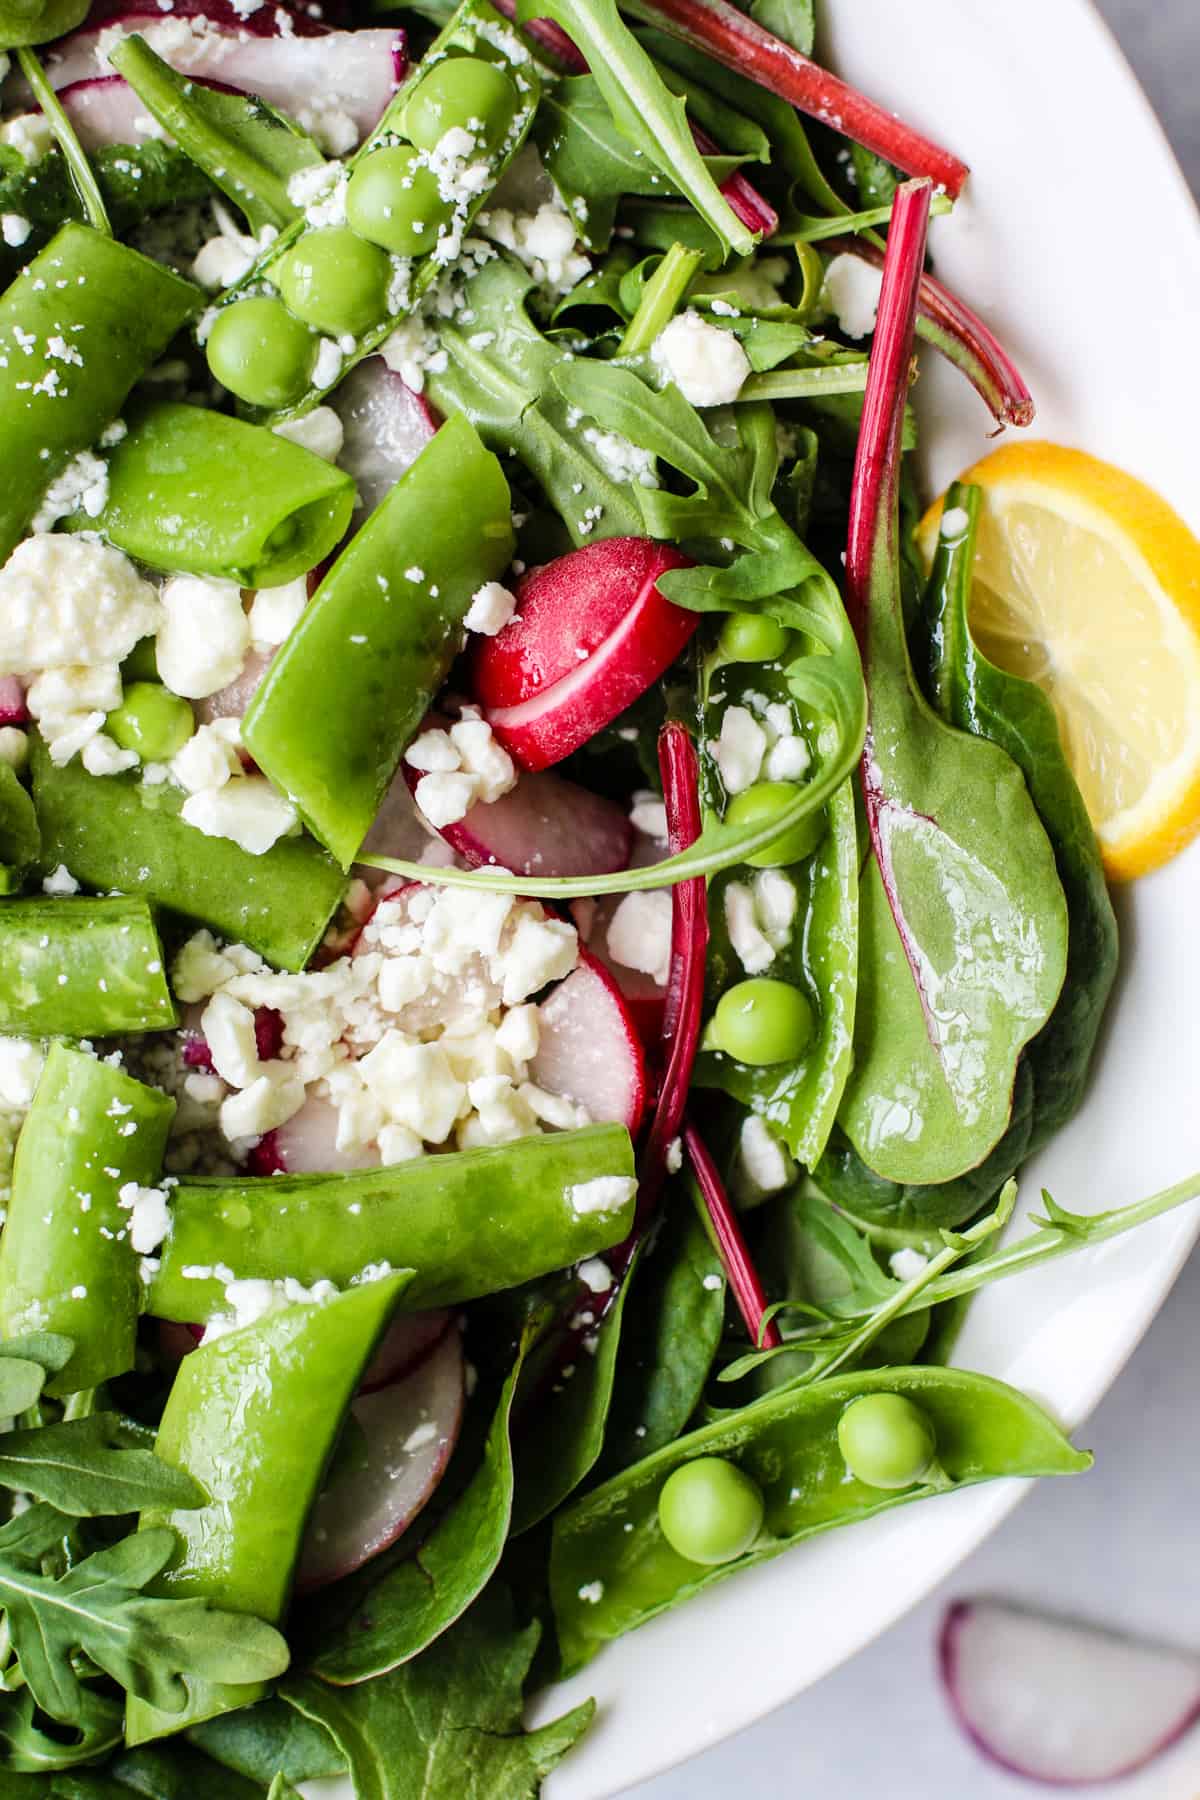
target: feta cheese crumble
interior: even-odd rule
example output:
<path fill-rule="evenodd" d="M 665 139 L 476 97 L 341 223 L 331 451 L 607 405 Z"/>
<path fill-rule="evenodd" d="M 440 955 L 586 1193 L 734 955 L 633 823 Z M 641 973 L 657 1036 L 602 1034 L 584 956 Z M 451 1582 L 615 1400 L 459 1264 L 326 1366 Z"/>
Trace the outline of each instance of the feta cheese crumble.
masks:
<path fill-rule="evenodd" d="M 467 630 L 490 637 L 498 634 L 513 618 L 517 604 L 515 596 L 498 581 L 489 581 L 481 586 L 474 594 L 464 620 Z"/>
<path fill-rule="evenodd" d="M 853 254 L 843 253 L 833 258 L 827 268 L 824 287 L 824 298 L 836 316 L 840 328 L 846 336 L 856 339 L 865 338 L 874 332 L 882 283 L 882 272 Z"/>
<path fill-rule="evenodd" d="M 696 309 L 689 309 L 671 320 L 655 341 L 651 353 L 652 359 L 692 405 L 701 408 L 730 404 L 736 400 L 752 367 L 738 337 L 706 321 Z"/>
<path fill-rule="evenodd" d="M 435 728 L 421 733 L 405 752 L 404 761 L 422 773 L 415 790 L 416 805 L 435 829 L 461 821 L 476 803 L 490 804 L 515 788 L 517 777 L 512 759 L 494 737 L 490 725 L 475 708 L 465 708 L 461 719 L 446 730 Z"/>
<path fill-rule="evenodd" d="M 587 1182 L 570 1185 L 566 1191 L 568 1203 L 577 1216 L 615 1212 L 623 1207 L 633 1196 L 638 1184 L 634 1178 L 615 1176 L 600 1176 Z"/>
<path fill-rule="evenodd" d="M 174 693 L 189 699 L 204 699 L 231 683 L 240 673 L 250 642 L 250 629 L 239 587 L 233 582 L 190 575 L 172 575 L 161 590 L 162 617 L 156 649 L 158 671 L 163 684 Z"/>
<path fill-rule="evenodd" d="M 672 900 L 670 890 L 633 891 L 621 899 L 610 920 L 607 935 L 607 949 L 614 960 L 624 966 L 648 975 L 660 986 L 666 986 L 670 968 L 672 935 Z"/>
<path fill-rule="evenodd" d="M 739 1186 L 743 1192 L 757 1198 L 777 1192 L 788 1186 L 795 1177 L 795 1166 L 785 1148 L 758 1115 L 752 1114 L 744 1121 L 739 1139 L 738 1162 Z"/>

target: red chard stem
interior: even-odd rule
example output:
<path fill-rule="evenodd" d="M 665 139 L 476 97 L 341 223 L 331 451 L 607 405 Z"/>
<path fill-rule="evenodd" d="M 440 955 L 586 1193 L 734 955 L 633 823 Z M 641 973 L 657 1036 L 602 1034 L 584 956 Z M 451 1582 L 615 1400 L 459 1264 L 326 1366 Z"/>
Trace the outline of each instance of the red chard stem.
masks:
<path fill-rule="evenodd" d="M 711 1224 L 716 1244 L 730 1286 L 753 1344 L 759 1349 L 777 1349 L 782 1341 L 777 1325 L 764 1317 L 767 1305 L 765 1293 L 745 1240 L 736 1214 L 729 1201 L 716 1166 L 706 1145 L 691 1121 L 684 1125 L 683 1139 L 685 1149 Z"/>

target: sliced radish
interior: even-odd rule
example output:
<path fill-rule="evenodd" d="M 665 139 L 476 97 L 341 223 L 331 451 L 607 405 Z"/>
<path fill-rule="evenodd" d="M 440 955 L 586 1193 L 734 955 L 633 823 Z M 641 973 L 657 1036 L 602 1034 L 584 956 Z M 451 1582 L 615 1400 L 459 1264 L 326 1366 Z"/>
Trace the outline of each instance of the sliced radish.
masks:
<path fill-rule="evenodd" d="M 85 150 L 94 151 L 105 146 L 121 144 L 137 145 L 156 135 L 157 129 L 143 102 L 120 76 L 110 75 L 76 81 L 60 90 L 61 102 Z"/>
<path fill-rule="evenodd" d="M 366 1467 L 350 1469 L 328 1485 L 314 1505 L 297 1571 L 297 1588 L 306 1592 L 351 1573 L 398 1539 L 431 1497 L 449 1461 L 460 1430 L 464 1395 L 464 1359 L 458 1330 L 445 1331 L 434 1349 L 403 1379 L 355 1400 L 349 1413 L 366 1438 Z"/>
<path fill-rule="evenodd" d="M 77 89 L 113 75 L 106 57 L 117 37 L 138 32 L 177 72 L 265 100 L 321 133 L 321 124 L 339 113 L 349 120 L 358 141 L 379 121 L 406 67 L 403 35 L 388 27 L 336 32 L 275 6 L 261 7 L 244 21 L 231 16 L 232 8 L 204 8 L 176 18 L 156 9 L 127 10 L 99 27 L 93 23 L 63 39 L 46 61 L 55 88 L 72 90 L 72 106 L 86 113 L 93 132 L 107 119 L 116 128 L 122 118 L 113 95 L 81 95 Z"/>
<path fill-rule="evenodd" d="M 343 422 L 344 444 L 337 463 L 356 481 L 360 505 L 368 511 L 374 510 L 435 434 L 438 423 L 427 403 L 404 383 L 399 374 L 389 369 L 382 356 L 374 355 L 361 362 L 328 400 Z"/>
<path fill-rule="evenodd" d="M 612 919 L 624 895 L 572 901 L 569 909 L 581 939 L 593 957 L 605 967 L 618 986 L 644 1044 L 656 1049 L 662 1037 L 666 988 L 652 975 L 620 963 L 609 951 L 608 934 Z M 667 846 L 643 832 L 635 830 L 633 850 L 628 866 L 634 868 L 654 865 L 667 854 Z"/>
<path fill-rule="evenodd" d="M 250 650 L 237 677 L 225 687 L 195 703 L 195 710 L 199 723 L 210 723 L 219 718 L 242 718 L 263 679 L 275 653 L 274 649 L 263 648 Z"/>
<path fill-rule="evenodd" d="M 402 1315 L 395 1320 L 384 1337 L 363 1376 L 359 1388 L 359 1396 L 371 1393 L 405 1378 L 432 1350 L 451 1326 L 451 1314 L 443 1309 Z"/>
<path fill-rule="evenodd" d="M 18 676 L 8 676 L 0 678 L 0 726 L 23 726 L 28 724 L 30 720 L 26 699 L 24 684 Z"/>
<path fill-rule="evenodd" d="M 529 1070 L 537 1085 L 570 1098 L 586 1108 L 593 1121 L 623 1123 L 633 1135 L 641 1124 L 646 1102 L 646 1069 L 640 1039 L 633 1019 L 612 976 L 595 958 L 581 949 L 579 966 L 538 1006 L 539 1048 Z"/>
<path fill-rule="evenodd" d="M 1111 1781 L 1137 1770 L 1171 1745 L 1200 1717 L 1200 1656 L 1139 1641 L 1100 1628 L 987 1599 L 957 1602 L 947 1610 L 939 1637 L 941 1678 L 956 1719 L 977 1746 L 992 1760 L 1018 1776 L 1052 1785 L 1075 1786 Z"/>
<path fill-rule="evenodd" d="M 267 1175 L 279 1170 L 289 1173 L 337 1173 L 380 1166 L 380 1153 L 376 1147 L 340 1151 L 337 1146 L 338 1111 L 329 1101 L 310 1094 L 299 1111 L 283 1124 L 264 1136 L 250 1154 L 249 1165 L 253 1173 Z"/>
<path fill-rule="evenodd" d="M 550 772 L 523 772 L 515 788 L 494 802 L 474 805 L 459 823 L 442 827 L 441 835 L 470 866 L 495 865 L 515 873 L 544 877 L 601 874 L 627 868 L 635 834 L 624 811 L 613 802 Z"/>
<path fill-rule="evenodd" d="M 430 866 L 454 866 L 459 860 L 450 845 L 423 820 L 413 798 L 412 772 L 402 763 L 387 792 L 374 822 L 361 848 L 362 854 L 422 862 Z M 396 877 L 365 865 L 356 865 L 353 872 L 380 895 L 396 882 Z"/>
<path fill-rule="evenodd" d="M 689 559 L 674 547 L 639 538 L 618 538 L 577 549 L 530 573 L 518 586 L 518 613 L 495 637 L 476 640 L 470 665 L 473 689 L 497 736 L 523 768 L 538 770 L 563 759 L 593 736 L 651 686 L 678 656 L 698 626 L 700 616 L 672 604 L 657 590 L 657 579 L 668 570 L 689 565 Z"/>

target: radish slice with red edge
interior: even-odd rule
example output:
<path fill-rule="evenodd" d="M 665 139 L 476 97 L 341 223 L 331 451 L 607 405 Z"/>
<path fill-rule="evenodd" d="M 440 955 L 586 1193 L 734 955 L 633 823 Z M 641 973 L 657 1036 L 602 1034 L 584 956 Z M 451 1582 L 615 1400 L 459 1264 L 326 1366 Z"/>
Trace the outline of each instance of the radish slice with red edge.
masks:
<path fill-rule="evenodd" d="M 539 1047 L 529 1071 L 536 1085 L 570 1098 L 586 1108 L 593 1121 L 624 1124 L 633 1136 L 642 1122 L 647 1090 L 645 1063 L 637 1029 L 617 985 L 604 967 L 581 947 L 579 966 L 561 981 L 538 1007 Z"/>
<path fill-rule="evenodd" d="M 47 58 L 47 70 L 56 89 L 69 89 L 111 76 L 106 54 L 114 41 L 110 35 L 137 32 L 177 71 L 198 81 L 254 95 L 299 120 L 319 124 L 321 115 L 344 114 L 359 142 L 379 121 L 407 67 L 403 34 L 387 27 L 338 32 L 272 6 L 257 9 L 245 20 L 226 18 L 227 9 L 198 11 L 189 16 L 204 25 L 180 31 L 187 19 L 165 18 L 161 10 L 129 9 L 98 27 L 93 23 L 63 39 Z M 89 110 L 103 105 L 115 122 L 119 117 L 113 97 L 83 99 L 76 92 L 72 103 Z M 342 152 L 355 146 L 344 142 Z"/>
<path fill-rule="evenodd" d="M 413 772 L 402 763 L 385 796 L 375 820 L 359 854 L 390 857 L 435 866 L 454 866 L 459 860 L 448 843 L 427 824 L 419 813 L 412 795 Z M 382 891 L 407 885 L 400 878 L 363 864 L 356 864 L 353 871 L 371 887 Z"/>
<path fill-rule="evenodd" d="M 1116 1780 L 1145 1766 L 1180 1738 L 1200 1717 L 1200 1656 L 1144 1642 L 1087 1624 L 1027 1610 L 993 1599 L 956 1602 L 946 1613 L 940 1633 L 939 1660 L 942 1683 L 957 1721 L 984 1755 L 1008 1771 L 1031 1781 L 1061 1787 L 1082 1787 Z"/>
<path fill-rule="evenodd" d="M 780 1346 L 782 1339 L 774 1321 L 766 1319 L 766 1296 L 738 1220 L 711 1155 L 693 1124 L 685 1122 L 683 1129 L 683 1145 L 709 1218 L 717 1248 L 732 1292 L 755 1348 L 772 1349 Z"/>
<path fill-rule="evenodd" d="M 672 546 L 644 538 L 613 538 L 575 550 L 527 574 L 517 589 L 518 611 L 496 636 L 475 641 L 470 664 L 473 697 L 482 705 L 496 735 L 521 767 L 537 771 L 561 760 L 590 739 L 651 686 L 677 658 L 699 625 L 699 615 L 671 603 L 655 585 L 666 571 L 691 565 L 690 559 Z"/>
<path fill-rule="evenodd" d="M 31 721 L 27 705 L 24 684 L 18 676 L 0 677 L 0 726 L 25 726 Z"/>
<path fill-rule="evenodd" d="M 616 983 L 641 1039 L 646 1046 L 657 1047 L 662 1037 L 665 1012 L 666 987 L 658 983 L 654 976 L 619 963 L 609 952 L 607 936 L 612 917 L 624 896 L 610 896 L 600 901 L 578 900 L 571 903 L 569 909 L 581 939 L 591 956 L 606 969 Z M 651 860 L 659 860 L 662 853 L 661 846 L 653 845 Z M 637 866 L 636 851 L 630 866 Z"/>
<path fill-rule="evenodd" d="M 195 711 L 199 723 L 208 724 L 220 718 L 242 718 L 263 679 L 275 653 L 273 647 L 249 650 L 239 673 L 234 680 L 214 693 L 195 703 Z"/>
<path fill-rule="evenodd" d="M 1000 423 L 1027 428 L 1035 418 L 1035 404 L 1022 374 L 997 338 L 973 310 L 937 278 L 927 273 L 921 276 L 918 304 L 918 332 L 967 377 Z M 858 236 L 830 239 L 824 247 L 832 255 L 852 255 L 882 270 L 885 252 L 869 241 Z"/>
<path fill-rule="evenodd" d="M 610 873 L 628 867 L 634 835 L 628 816 L 613 802 L 550 772 L 522 772 L 515 788 L 492 803 L 476 803 L 458 823 L 441 827 L 440 834 L 469 866 L 490 865 L 533 876 L 569 876 Z M 414 788 L 419 775 L 409 771 Z"/>
<path fill-rule="evenodd" d="M 264 1135 L 249 1153 L 248 1166 L 252 1174 L 268 1176 L 277 1173 L 337 1173 L 379 1167 L 381 1158 L 377 1147 L 365 1147 L 354 1150 L 341 1150 L 337 1148 L 338 1113 L 334 1105 L 311 1093 L 296 1113 L 282 1125 Z"/>
<path fill-rule="evenodd" d="M 381 354 L 363 360 L 327 400 L 342 420 L 345 441 L 337 463 L 356 483 L 360 507 L 370 513 L 411 465 L 436 432 L 438 422 L 427 403 L 404 383 L 399 374 L 389 369 Z"/>
<path fill-rule="evenodd" d="M 404 1378 L 354 1400 L 349 1414 L 365 1440 L 365 1466 L 357 1465 L 350 1445 L 349 1467 L 333 1477 L 312 1508 L 295 1581 L 299 1592 L 310 1591 L 349 1574 L 398 1540 L 429 1500 L 444 1473 L 460 1431 L 464 1396 L 464 1361 L 459 1331 L 445 1331 L 434 1349 Z"/>
<path fill-rule="evenodd" d="M 639 1213 L 651 1208 L 665 1179 L 671 1146 L 680 1135 L 702 1023 L 706 947 L 708 942 L 707 885 L 703 877 L 694 877 L 672 886 L 672 940 L 661 1049 L 662 1078 L 652 1126 L 639 1163 Z M 668 846 L 672 855 L 689 848 L 700 835 L 699 760 L 691 736 L 680 722 L 669 720 L 660 733 L 658 749 L 668 827 Z"/>
<path fill-rule="evenodd" d="M 407 1377 L 440 1341 L 451 1325 L 451 1314 L 445 1310 L 433 1310 L 398 1316 L 388 1329 L 360 1382 L 359 1395 L 369 1394 Z"/>

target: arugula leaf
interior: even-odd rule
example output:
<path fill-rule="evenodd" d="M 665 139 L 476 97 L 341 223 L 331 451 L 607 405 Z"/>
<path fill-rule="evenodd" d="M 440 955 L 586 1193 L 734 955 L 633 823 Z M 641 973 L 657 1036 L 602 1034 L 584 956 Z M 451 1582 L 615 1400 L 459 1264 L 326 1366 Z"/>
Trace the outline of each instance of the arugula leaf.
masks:
<path fill-rule="evenodd" d="M 264 1784 L 279 1772 L 295 1783 L 343 1774 L 346 1766 L 325 1728 L 272 1697 L 253 1706 L 229 1713 L 192 1728 L 187 1734 L 189 1741 L 232 1771 Z"/>
<path fill-rule="evenodd" d="M 90 0 L 0 0 L 0 52 L 49 42 L 75 29 L 86 18 Z"/>
<path fill-rule="evenodd" d="M 535 1800 L 540 1784 L 589 1725 L 595 1706 L 591 1701 L 532 1733 L 522 1729 L 523 1688 L 542 1631 L 537 1621 L 517 1630 L 510 1595 L 503 1585 L 493 1582 L 456 1626 L 420 1657 L 390 1674 L 346 1688 L 333 1688 L 311 1678 L 290 1678 L 280 1688 L 283 1698 L 305 1716 L 325 1726 L 346 1758 L 358 1800 L 495 1800 Z"/>
<path fill-rule="evenodd" d="M 464 285 L 463 308 L 475 316 L 466 331 L 452 321 L 440 326 L 439 343 L 449 357 L 446 371 L 427 374 L 427 390 L 439 410 L 465 412 L 488 447 L 500 454 L 516 454 L 534 476 L 565 523 L 575 545 L 611 536 L 636 535 L 641 531 L 641 517 L 626 485 L 614 482 L 591 451 L 586 439 L 569 421 L 569 408 L 553 385 L 553 372 L 571 361 L 571 353 L 546 339 L 530 319 L 525 303 L 533 284 L 532 277 L 505 256 L 490 261 Z M 489 345 L 479 341 L 490 332 L 496 335 Z"/>
<path fill-rule="evenodd" d="M 23 1676 L 38 1705 L 52 1717 L 73 1725 L 83 1716 L 87 1695 L 76 1661 L 79 1651 L 132 1694 L 167 1712 L 180 1710 L 187 1696 L 184 1674 L 245 1683 L 281 1674 L 289 1662 L 286 1642 L 272 1627 L 245 1615 L 222 1612 L 205 1598 L 148 1598 L 141 1591 L 168 1563 L 178 1547 L 175 1533 L 166 1527 L 137 1532 L 87 1556 L 57 1576 L 41 1573 L 42 1558 L 56 1548 L 65 1532 L 63 1515 L 41 1502 L 0 1528 L 0 1603 Z"/>
<path fill-rule="evenodd" d="M 0 1694 L 0 1767 L 29 1775 L 64 1769 L 96 1759 L 122 1741 L 124 1718 L 120 1701 L 89 1686 L 81 1688 L 81 1702 L 72 1733 L 66 1735 L 59 1726 L 53 1736 L 39 1725 L 34 1697 L 27 1687 Z M 0 1796 L 6 1792 L 0 1772 Z"/>
<path fill-rule="evenodd" d="M 234 1773 L 179 1739 L 140 1746 L 119 1754 L 107 1765 L 105 1772 L 118 1785 L 119 1795 L 133 1794 L 146 1796 L 146 1800 L 263 1800 L 262 1787 L 259 1782 Z"/>
<path fill-rule="evenodd" d="M 184 1471 L 164 1463 L 149 1449 L 138 1445 L 126 1422 L 119 1414 L 103 1412 L 87 1417 L 9 1433 L 0 1438 L 0 1483 L 30 1493 L 54 1506 L 60 1513 L 77 1517 L 110 1516 L 135 1513 L 145 1508 L 192 1508 L 204 1505 L 207 1497 L 202 1487 Z M 0 1362 L 0 1402 L 2 1406 L 5 1363 Z"/>
<path fill-rule="evenodd" d="M 290 119 L 259 99 L 210 88 L 177 73 L 136 32 L 121 39 L 108 59 L 179 146 L 224 194 L 240 208 L 256 233 L 268 226 L 278 233 L 299 216 L 300 210 L 287 195 L 290 176 L 325 161 L 319 147 Z"/>
<path fill-rule="evenodd" d="M 725 1312 L 725 1280 L 721 1261 L 695 1209 L 689 1204 L 671 1204 L 669 1195 L 657 1234 L 649 1241 L 629 1282 L 624 1325 L 600 1467 L 604 1479 L 674 1439 L 684 1429 L 698 1405 L 721 1338 Z"/>
<path fill-rule="evenodd" d="M 47 1377 L 64 1368 L 74 1349 L 73 1340 L 58 1334 L 44 1332 L 24 1335 L 0 1342 L 0 1415 L 14 1417 L 32 1407 L 40 1397 Z"/>
<path fill-rule="evenodd" d="M 1025 1052 L 1033 1077 L 1034 1119 L 1026 1154 L 1031 1154 L 1069 1119 L 1079 1106 L 1118 961 L 1117 929 L 1094 830 L 1064 753 L 1053 705 L 1036 685 L 996 666 L 976 643 L 968 618 L 981 494 L 978 488 L 953 484 L 946 497 L 944 517 L 966 516 L 966 525 L 949 537 L 940 536 L 923 606 L 921 627 L 927 646 L 927 686 L 932 703 L 951 724 L 999 744 L 1022 770 L 1034 805 L 1050 838 L 1068 909 L 1067 965 L 1062 994 L 1048 1022 Z"/>
<path fill-rule="evenodd" d="M 431 1530 L 423 1518 L 416 1547 L 400 1542 L 397 1562 L 384 1573 L 371 1566 L 338 1590 L 351 1601 L 347 1615 L 331 1627 L 325 1602 L 314 1619 L 321 1648 L 310 1666 L 322 1680 L 340 1684 L 361 1682 L 393 1670 L 423 1652 L 463 1615 L 493 1575 L 509 1535 L 514 1497 L 514 1456 L 511 1438 L 515 1390 L 527 1359 L 545 1327 L 545 1314 L 540 1311 L 531 1317 L 522 1333 L 473 1473 L 459 1492 L 452 1494 L 456 1465 L 471 1466 L 472 1444 L 461 1440 L 439 1498 L 444 1509 Z"/>
<path fill-rule="evenodd" d="M 670 92 L 649 56 L 622 20 L 614 0 L 519 0 L 517 18 L 522 24 L 534 17 L 551 17 L 568 33 L 584 56 L 620 130 L 672 187 L 682 192 L 717 235 L 726 251 L 748 254 L 759 240 L 740 223 L 718 188 L 691 136 L 685 101 Z"/>

